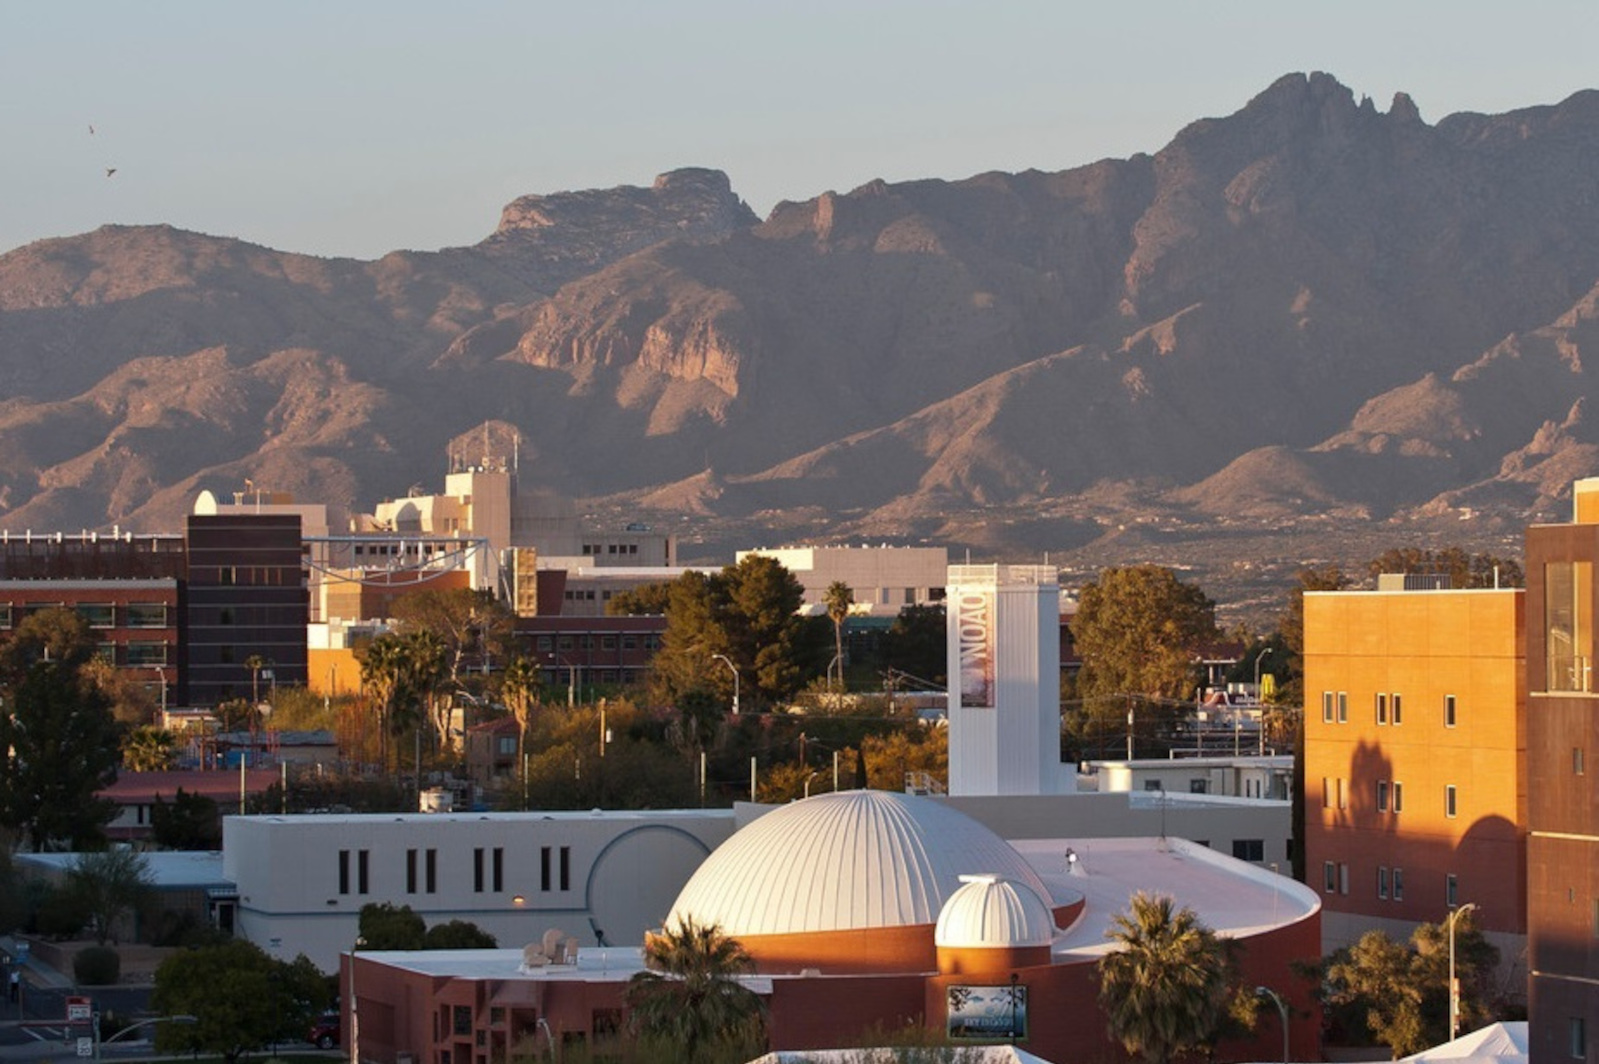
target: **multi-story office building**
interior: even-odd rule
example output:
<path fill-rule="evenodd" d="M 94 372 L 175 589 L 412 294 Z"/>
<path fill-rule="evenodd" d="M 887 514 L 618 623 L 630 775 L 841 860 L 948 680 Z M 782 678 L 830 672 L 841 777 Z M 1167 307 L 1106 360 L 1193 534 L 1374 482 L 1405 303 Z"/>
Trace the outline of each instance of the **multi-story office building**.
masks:
<path fill-rule="evenodd" d="M 1589 750 L 1599 753 L 1599 699 L 1593 670 L 1598 643 L 1594 627 L 1594 603 L 1599 594 L 1599 478 L 1576 483 L 1572 524 L 1529 527 L 1526 538 L 1528 687 L 1527 752 L 1533 771 L 1528 803 L 1527 888 L 1529 956 L 1530 1058 L 1534 1064 L 1592 1058 L 1599 1053 L 1599 791 L 1586 764 Z"/>
<path fill-rule="evenodd" d="M 1376 590 L 1305 594 L 1305 837 L 1307 880 L 1323 897 L 1325 946 L 1336 949 L 1376 926 L 1404 941 L 1418 923 L 1442 921 L 1454 908 L 1473 902 L 1479 924 L 1500 947 L 1504 962 L 1516 968 L 1524 944 L 1527 805 L 1524 592 L 1519 589 L 1406 589 L 1402 578 Z"/>

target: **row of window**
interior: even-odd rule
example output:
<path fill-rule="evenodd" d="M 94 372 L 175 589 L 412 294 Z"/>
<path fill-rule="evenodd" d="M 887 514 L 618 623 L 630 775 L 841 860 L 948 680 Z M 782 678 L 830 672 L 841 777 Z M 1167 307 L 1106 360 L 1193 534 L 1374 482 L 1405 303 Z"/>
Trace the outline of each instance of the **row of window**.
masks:
<path fill-rule="evenodd" d="M 127 603 L 120 606 L 110 603 L 78 603 L 70 607 L 92 629 L 127 628 L 169 628 L 167 603 L 152 603 Z M 51 609 L 70 608 L 64 603 L 27 603 L 19 606 L 11 603 L 0 603 L 0 628 L 13 628 L 16 621 L 36 613 Z"/>
<path fill-rule="evenodd" d="M 1402 695 L 1396 692 L 1379 692 L 1374 694 L 1374 719 L 1377 726 L 1402 725 L 1404 705 Z M 1347 692 L 1323 691 L 1322 696 L 1322 719 L 1324 723 L 1349 723 L 1349 697 Z M 1455 727 L 1457 722 L 1457 699 L 1454 694 L 1443 695 L 1442 718 L 1445 727 Z"/>
<path fill-rule="evenodd" d="M 652 651 L 660 649 L 660 636 L 656 633 L 626 633 L 620 634 L 607 634 L 596 636 L 592 634 L 554 636 L 550 635 L 539 635 L 536 639 L 536 650 L 544 652 L 555 650 L 591 650 L 595 649 L 606 650 L 635 650 L 641 647 Z"/>
<path fill-rule="evenodd" d="M 635 543 L 588 544 L 583 546 L 581 553 L 588 556 L 597 557 L 603 554 L 612 556 L 623 555 L 637 555 L 639 551 L 639 545 Z"/>
<path fill-rule="evenodd" d="M 1379 900 L 1403 901 L 1405 888 L 1404 869 L 1400 867 L 1378 866 L 1376 870 L 1375 893 Z M 1327 861 L 1324 865 L 1324 893 L 1348 895 L 1349 891 L 1349 869 L 1346 863 Z M 1450 910 L 1459 906 L 1459 887 L 1457 874 L 1445 873 L 1445 904 Z"/>
<path fill-rule="evenodd" d="M 1378 779 L 1375 783 L 1375 808 L 1377 812 L 1398 814 L 1403 811 L 1403 782 Z M 1322 777 L 1322 804 L 1324 808 L 1347 809 L 1347 781 L 1342 778 Z M 1455 818 L 1458 812 L 1458 793 L 1456 785 L 1445 785 L 1444 810 L 1446 817 Z M 1574 750 L 1574 755 L 1580 755 L 1581 750 Z"/>
<path fill-rule="evenodd" d="M 417 849 L 406 849 L 404 869 L 406 894 L 437 894 L 439 882 L 437 848 Z M 338 850 L 337 864 L 338 894 L 371 894 L 370 850 Z M 486 848 L 478 847 L 473 850 L 473 893 L 504 892 L 504 847 Z M 571 848 L 567 846 L 543 846 L 540 855 L 540 891 L 547 892 L 554 890 L 567 891 L 571 889 Z"/>

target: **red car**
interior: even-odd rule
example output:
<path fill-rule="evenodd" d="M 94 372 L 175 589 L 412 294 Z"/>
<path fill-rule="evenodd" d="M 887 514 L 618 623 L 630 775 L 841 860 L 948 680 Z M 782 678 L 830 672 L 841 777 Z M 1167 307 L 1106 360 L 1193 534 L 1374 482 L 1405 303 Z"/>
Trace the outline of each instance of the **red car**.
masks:
<path fill-rule="evenodd" d="M 341 1036 L 340 1015 L 336 1012 L 327 1012 L 314 1022 L 306 1039 L 320 1049 L 330 1049 L 339 1045 Z"/>

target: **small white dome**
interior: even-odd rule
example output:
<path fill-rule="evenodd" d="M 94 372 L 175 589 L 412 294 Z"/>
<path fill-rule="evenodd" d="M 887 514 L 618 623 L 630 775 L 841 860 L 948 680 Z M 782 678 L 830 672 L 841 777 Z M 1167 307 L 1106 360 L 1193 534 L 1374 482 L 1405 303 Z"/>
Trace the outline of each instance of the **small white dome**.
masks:
<path fill-rule="evenodd" d="M 1038 892 L 1026 884 L 1013 882 L 996 875 L 961 875 L 962 886 L 951 895 L 940 912 L 935 931 L 935 946 L 942 948 L 985 948 L 1047 946 L 1051 944 L 1055 930 L 1052 910 Z"/>
<path fill-rule="evenodd" d="M 960 888 L 961 874 L 990 869 L 1003 879 L 1028 886 L 1037 897 L 1047 897 L 1047 889 L 1020 853 L 986 826 L 940 802 L 903 793 L 880 791 L 848 791 L 817 796 L 776 809 L 744 827 L 714 851 L 685 885 L 665 923 L 673 927 L 684 917 L 719 926 L 730 936 L 767 935 L 934 924 L 947 899 Z"/>

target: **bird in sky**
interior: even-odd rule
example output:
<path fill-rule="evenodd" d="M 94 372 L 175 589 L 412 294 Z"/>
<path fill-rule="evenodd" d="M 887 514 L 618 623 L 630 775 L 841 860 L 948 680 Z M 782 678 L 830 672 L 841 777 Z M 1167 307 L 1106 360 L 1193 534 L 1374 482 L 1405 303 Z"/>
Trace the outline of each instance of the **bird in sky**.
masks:
<path fill-rule="evenodd" d="M 106 177 L 109 178 L 113 176 L 117 172 L 117 168 L 113 167 L 107 167 L 106 170 Z"/>
<path fill-rule="evenodd" d="M 92 124 L 88 124 L 88 130 L 90 135 L 95 135 L 95 128 Z"/>

